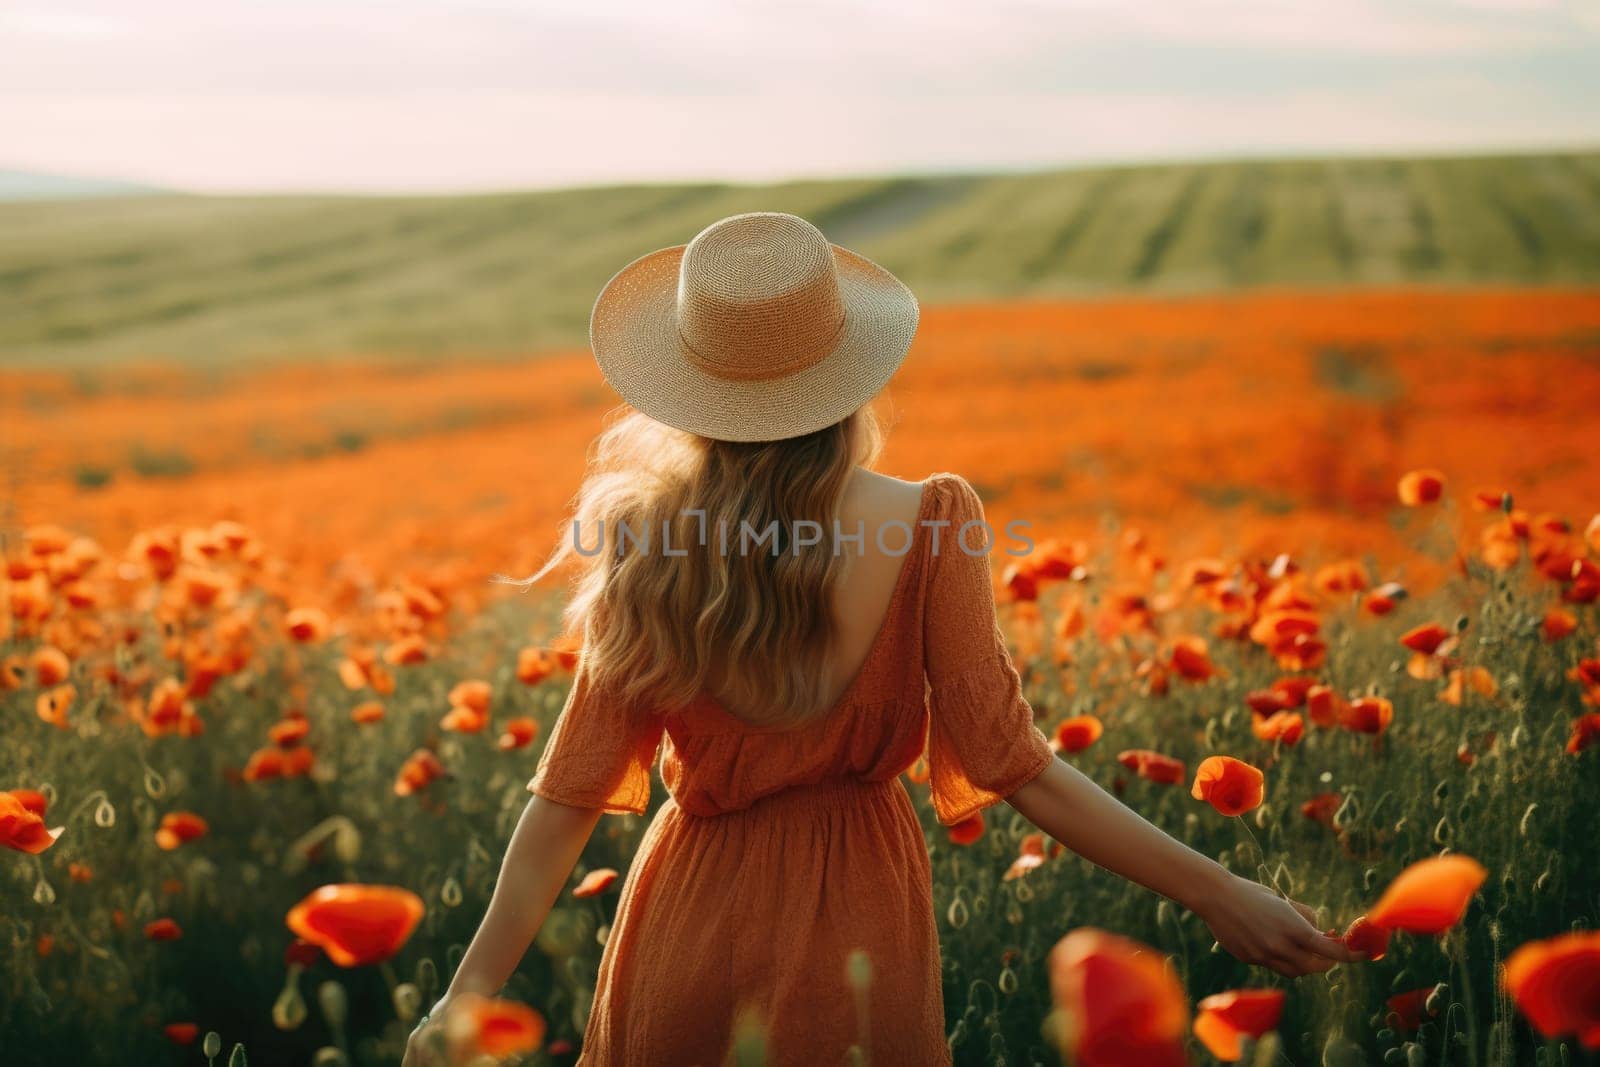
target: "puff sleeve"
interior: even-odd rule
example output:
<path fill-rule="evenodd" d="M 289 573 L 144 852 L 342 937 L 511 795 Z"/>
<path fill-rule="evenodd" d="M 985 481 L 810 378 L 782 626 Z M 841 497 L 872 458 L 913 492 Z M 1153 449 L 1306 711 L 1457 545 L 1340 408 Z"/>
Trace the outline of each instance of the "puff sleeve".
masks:
<path fill-rule="evenodd" d="M 600 809 L 607 812 L 644 814 L 648 806 L 651 788 L 651 773 L 664 731 L 663 717 L 629 705 L 594 685 L 588 672 L 580 670 L 542 751 L 536 771 L 527 788 L 532 793 L 570 806 Z"/>
<path fill-rule="evenodd" d="M 929 721 L 927 751 L 933 808 L 940 823 L 950 826 L 1001 800 L 1042 772 L 1055 757 L 1047 738 L 1036 725 L 996 617 L 992 574 L 987 551 L 979 551 L 990 539 L 981 524 L 970 527 L 964 541 L 973 551 L 964 550 L 958 539 L 964 524 L 984 522 L 982 503 L 973 487 L 958 475 L 937 475 L 935 489 L 943 495 L 937 518 L 948 520 L 935 547 L 929 547 L 929 577 L 924 619 L 924 663 L 928 692 Z"/>

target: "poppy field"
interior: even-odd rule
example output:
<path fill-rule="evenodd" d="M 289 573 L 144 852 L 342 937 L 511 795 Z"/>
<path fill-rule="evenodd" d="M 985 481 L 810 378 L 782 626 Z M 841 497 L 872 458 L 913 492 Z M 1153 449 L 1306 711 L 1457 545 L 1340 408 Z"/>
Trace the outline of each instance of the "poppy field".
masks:
<path fill-rule="evenodd" d="M 1391 289 L 939 304 L 926 308 L 916 347 L 882 407 L 891 433 L 882 469 L 905 478 L 958 470 L 981 491 L 991 522 L 1030 521 L 1037 551 L 995 561 L 996 606 L 1039 722 L 1064 757 L 1183 841 L 1307 904 L 1370 960 L 1290 982 L 1222 954 L 1197 918 L 1059 851 L 1003 804 L 953 828 L 934 821 L 921 762 L 905 775 L 932 854 L 949 1041 L 957 1064 L 1150 1063 L 1545 1065 L 1587 1062 L 1600 1038 L 1600 452 L 1600 301 L 1591 290 Z M 565 696 L 577 649 L 557 630 L 558 584 L 515 594 L 488 578 L 532 571 L 553 544 L 587 444 L 614 401 L 582 351 L 525 361 L 285 364 L 239 369 L 128 365 L 8 373 L 0 667 L 0 1062 L 394 1064 L 416 1016 L 436 998 L 481 914 L 538 754 Z M 607 815 L 504 997 L 468 1004 L 446 1027 L 456 1057 L 573 1063 L 616 893 L 647 820 Z M 891 972 L 890 960 L 853 966 L 852 982 Z M 740 1042 L 741 1062 L 762 1062 L 758 1030 Z"/>

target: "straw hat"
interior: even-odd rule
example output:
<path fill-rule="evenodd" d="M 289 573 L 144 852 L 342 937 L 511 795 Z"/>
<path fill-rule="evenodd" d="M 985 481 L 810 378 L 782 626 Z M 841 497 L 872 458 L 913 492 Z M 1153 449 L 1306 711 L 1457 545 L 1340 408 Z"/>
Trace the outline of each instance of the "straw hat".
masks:
<path fill-rule="evenodd" d="M 703 229 L 689 244 L 662 249 L 635 260 L 611 278 L 593 306 L 590 342 L 604 377 L 631 406 L 658 421 L 702 436 L 733 441 L 781 440 L 810 433 L 837 422 L 875 397 L 904 359 L 918 322 L 918 304 L 908 288 L 880 265 L 828 241 L 816 227 L 792 214 L 760 212 L 730 216 Z"/>

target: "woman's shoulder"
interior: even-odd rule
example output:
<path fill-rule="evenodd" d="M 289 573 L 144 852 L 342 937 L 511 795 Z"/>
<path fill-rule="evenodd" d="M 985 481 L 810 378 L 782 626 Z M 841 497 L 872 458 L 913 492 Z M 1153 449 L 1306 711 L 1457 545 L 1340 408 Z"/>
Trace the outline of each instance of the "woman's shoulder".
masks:
<path fill-rule="evenodd" d="M 947 471 L 934 472 L 921 481 L 910 481 L 859 467 L 852 488 L 857 508 L 862 511 L 884 515 L 950 516 L 954 515 L 973 516 L 982 514 L 982 499 L 968 480 L 959 474 Z"/>

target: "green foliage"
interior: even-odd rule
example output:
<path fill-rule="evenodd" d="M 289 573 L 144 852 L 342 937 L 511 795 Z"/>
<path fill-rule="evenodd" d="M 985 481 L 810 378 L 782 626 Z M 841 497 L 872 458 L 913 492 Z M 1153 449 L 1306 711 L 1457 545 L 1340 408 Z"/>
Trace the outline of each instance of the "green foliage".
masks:
<path fill-rule="evenodd" d="M 1044 658 L 1020 661 L 1042 723 L 1090 711 L 1106 721 L 1105 737 L 1072 760 L 1148 818 L 1235 870 L 1274 880 L 1340 928 L 1365 911 L 1405 864 L 1448 848 L 1472 855 L 1492 872 L 1460 928 L 1442 940 L 1398 936 L 1387 959 L 1288 982 L 1223 955 L 1196 917 L 1064 853 L 1014 881 L 1001 878 L 1031 826 L 1004 804 L 986 811 L 987 830 L 973 846 L 955 847 L 933 819 L 923 786 L 910 785 L 931 848 L 949 1038 L 958 1064 L 1058 1062 L 1042 1031 L 1050 1010 L 1045 955 L 1068 929 L 1089 924 L 1135 937 L 1172 955 L 1193 999 L 1233 987 L 1290 985 L 1280 1047 L 1290 1063 L 1557 1063 L 1497 990 L 1495 968 L 1519 943 L 1594 924 L 1600 913 L 1600 854 L 1592 848 L 1600 752 L 1564 753 L 1570 720 L 1583 709 L 1566 671 L 1597 639 L 1593 608 L 1580 609 L 1580 631 L 1554 645 L 1537 636 L 1548 589 L 1530 589 L 1526 574 L 1473 573 L 1381 620 L 1360 617 L 1354 605 L 1329 615 L 1329 661 L 1317 674 L 1344 692 L 1379 691 L 1395 702 L 1394 726 L 1380 738 L 1313 728 L 1299 745 L 1275 751 L 1253 737 L 1243 696 L 1281 673 L 1255 646 L 1212 644 L 1224 674 L 1200 684 L 1174 678 L 1166 696 L 1142 693 L 1130 664 L 1156 647 L 1079 641 L 1077 661 L 1066 671 Z M 178 1020 L 200 1025 L 207 1054 L 274 1064 L 394 1062 L 417 1007 L 433 1003 L 481 917 L 537 751 L 498 752 L 493 734 L 437 734 L 450 686 L 468 676 L 492 682 L 494 716 L 532 715 L 548 727 L 563 702 L 564 682 L 525 687 L 514 678 L 515 653 L 530 623 L 526 601 L 506 601 L 471 621 L 438 660 L 401 670 L 383 722 L 358 728 L 347 717 L 358 699 L 337 679 L 337 650 L 263 644 L 258 663 L 220 683 L 201 703 L 203 737 L 145 737 L 102 698 L 74 710 L 75 729 L 57 730 L 32 715 L 32 689 L 7 692 L 0 721 L 7 781 L 45 790 L 63 837 L 42 856 L 0 853 L 6 908 L 0 916 L 0 1021 L 9 1064 L 181 1061 L 159 1026 Z M 429 911 L 410 943 L 387 965 L 343 971 L 323 961 L 298 976 L 284 966 L 286 910 L 317 885 L 347 880 L 402 884 L 423 896 Z M 560 900 L 508 990 L 546 1015 L 552 1038 L 580 1039 L 615 896 Z M 1211 753 L 1235 754 L 1266 769 L 1267 801 L 1242 828 L 1174 787 L 1129 778 L 1114 756 L 1127 747 L 1154 747 L 1194 765 Z M 1414 623 L 1465 620 L 1459 656 L 1499 680 L 1494 698 L 1468 690 L 1460 708 L 1439 701 L 1440 682 L 1410 678 L 1396 637 Z M 310 778 L 242 784 L 231 776 L 283 712 L 292 679 L 305 683 L 317 772 Z M 602 820 L 573 877 L 600 866 L 626 869 L 647 820 L 617 815 Z M 416 797 L 398 798 L 391 787 L 402 760 L 429 735 L 451 775 Z M 1436 983 L 1435 1014 L 1415 1035 L 1398 1034 L 1384 1017 L 1387 996 Z M 162 814 L 196 811 L 211 822 L 207 836 L 166 853 L 152 840 Z M 1300 803 L 1320 791 L 1340 792 L 1339 834 L 1300 815 Z M 142 925 L 168 915 L 184 928 L 180 941 L 145 941 Z M 864 976 L 893 975 L 893 960 L 855 963 Z M 760 1062 L 759 1035 L 741 1044 L 742 1060 Z M 69 877 L 70 863 L 91 865 L 92 882 Z M 152 634 L 137 651 L 158 655 Z"/>

